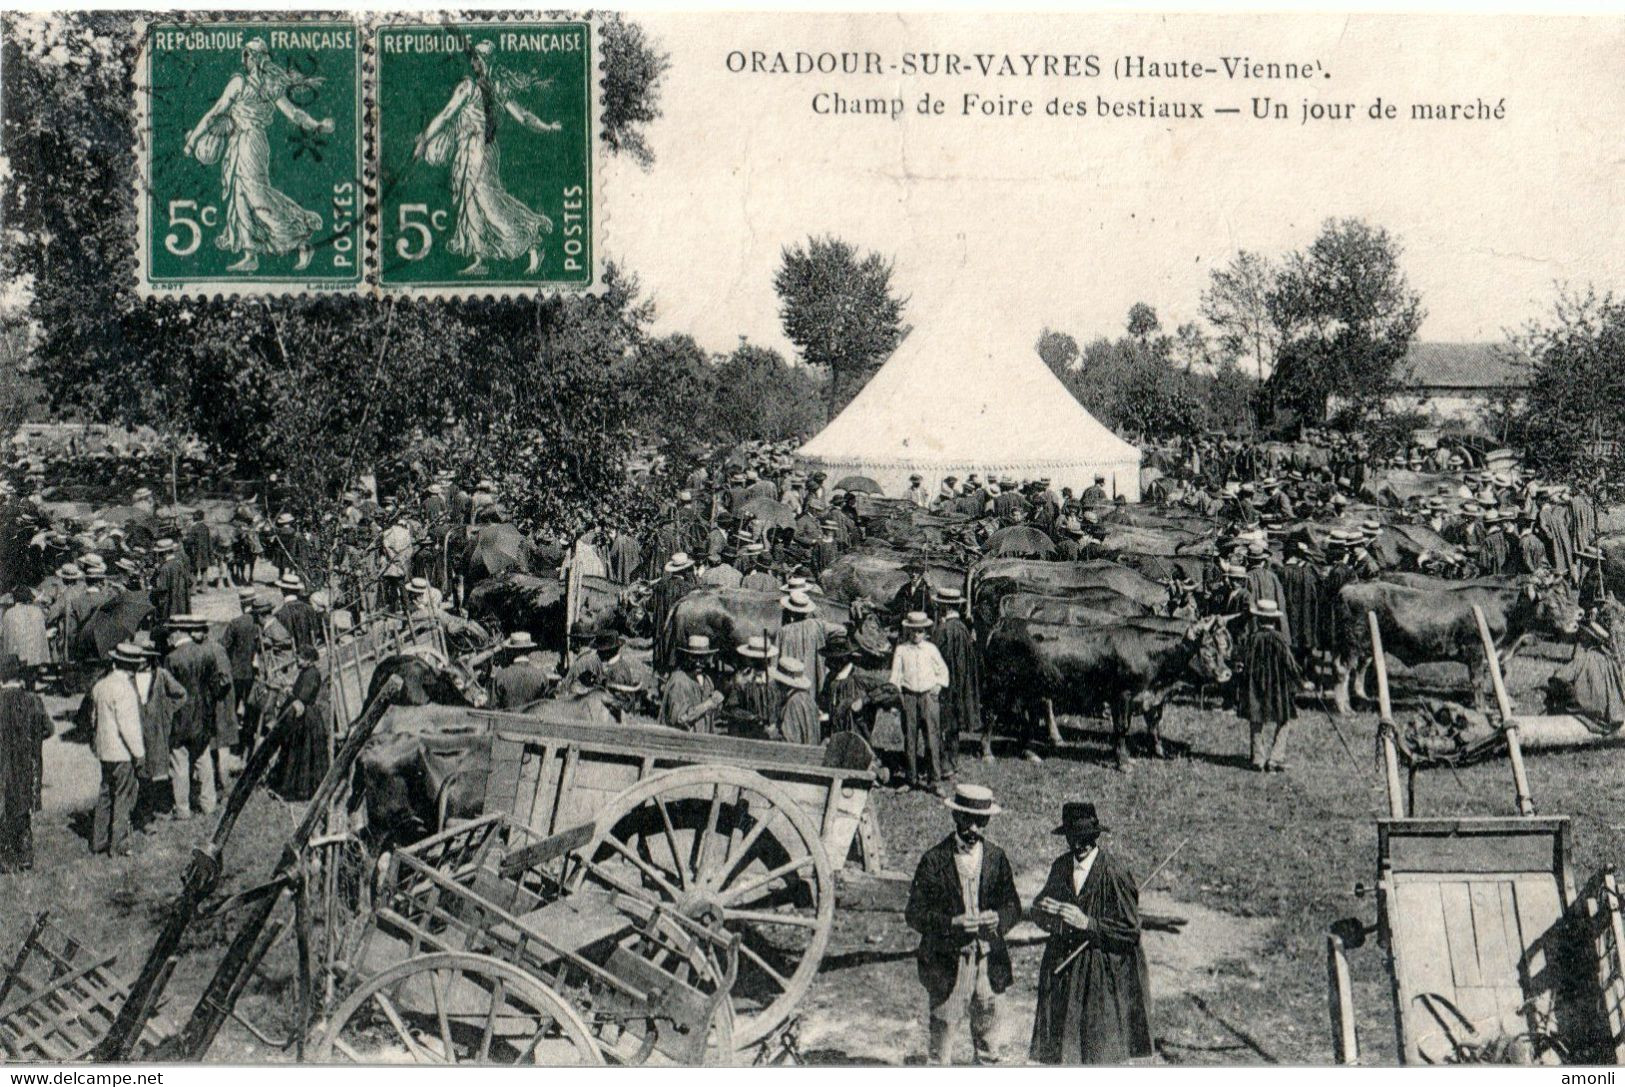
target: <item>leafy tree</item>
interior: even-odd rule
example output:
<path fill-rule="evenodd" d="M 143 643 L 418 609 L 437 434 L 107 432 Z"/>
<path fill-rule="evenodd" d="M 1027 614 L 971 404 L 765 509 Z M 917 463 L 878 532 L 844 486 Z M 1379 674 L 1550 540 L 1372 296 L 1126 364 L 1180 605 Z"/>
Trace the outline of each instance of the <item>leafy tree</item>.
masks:
<path fill-rule="evenodd" d="M 676 334 L 644 342 L 627 358 L 620 379 L 631 401 L 630 408 L 635 429 L 671 457 L 694 452 L 693 446 L 710 439 L 719 388 L 717 369 L 705 351 L 688 335 Z"/>
<path fill-rule="evenodd" d="M 1267 298 L 1268 311 L 1281 342 L 1269 389 L 1276 400 L 1315 422 L 1325 420 L 1330 399 L 1337 395 L 1352 404 L 1356 419 L 1380 415 L 1398 382 L 1397 369 L 1425 315 L 1419 296 L 1410 286 L 1399 265 L 1402 248 L 1385 230 L 1356 219 L 1328 220 L 1309 249 L 1288 255 Z"/>
<path fill-rule="evenodd" d="M 612 269 L 603 298 L 409 305 L 369 299 L 177 300 L 143 302 L 134 295 L 130 248 L 135 222 L 130 84 L 136 49 L 132 14 L 101 12 L 9 17 L 3 25 L 4 143 L 14 178 L 0 207 L 8 227 L 0 274 L 33 283 L 24 324 L 36 334 L 31 370 L 48 388 L 53 408 L 111 422 L 154 425 L 174 441 L 196 435 L 224 465 L 280 482 L 284 500 L 318 518 L 362 470 L 410 461 L 428 434 L 452 434 L 462 466 L 524 481 L 515 512 L 534 521 L 571 522 L 623 496 L 624 461 L 632 436 L 625 398 L 611 375 L 643 335 L 651 310 L 637 301 L 636 279 Z M 635 24 L 611 20 L 608 29 L 606 144 L 648 162 L 642 127 L 658 113 L 656 94 L 665 63 Z"/>
<path fill-rule="evenodd" d="M 906 300 L 895 296 L 891 286 L 892 264 L 875 253 L 860 255 L 854 247 L 834 237 L 810 238 L 805 246 L 786 247 L 773 283 L 781 301 L 780 316 L 787 337 L 800 349 L 804 362 L 828 372 L 828 412 L 831 417 L 857 392 L 907 333 L 901 322 Z"/>
<path fill-rule="evenodd" d="M 1210 347 L 1207 336 L 1200 326 L 1194 322 L 1187 322 L 1178 326 L 1172 344 L 1170 355 L 1175 365 L 1189 372 L 1199 367 L 1204 368 L 1209 367 L 1212 362 Z"/>
<path fill-rule="evenodd" d="M 1149 337 L 1160 330 L 1161 325 L 1154 308 L 1144 302 L 1138 302 L 1131 307 L 1127 320 L 1127 329 L 1130 336 L 1144 344 Z"/>
<path fill-rule="evenodd" d="M 719 391 L 713 424 L 718 441 L 733 442 L 753 438 L 772 441 L 809 435 L 824 422 L 818 381 L 804 368 L 789 366 L 778 352 L 742 341 L 738 348 L 720 363 L 718 375 Z"/>
<path fill-rule="evenodd" d="M 1044 362 L 1057 376 L 1064 377 L 1077 363 L 1081 356 L 1081 351 L 1075 339 L 1069 334 L 1045 327 L 1036 344 L 1037 353 Z"/>
<path fill-rule="evenodd" d="M 1528 367 L 1530 378 L 1527 401 L 1515 419 L 1509 436 L 1539 473 L 1587 486 L 1599 478 L 1619 479 L 1625 468 L 1625 300 L 1589 287 L 1583 291 L 1560 289 L 1549 318 L 1531 322 L 1508 336 L 1507 350 Z"/>
<path fill-rule="evenodd" d="M 1270 316 L 1268 300 L 1276 272 L 1267 258 L 1253 251 L 1239 250 L 1226 266 L 1211 270 L 1209 286 L 1201 298 L 1201 315 L 1218 331 L 1221 348 L 1233 357 L 1249 357 L 1254 361 L 1258 380 L 1263 382 L 1267 371 L 1273 370 L 1280 336 Z"/>

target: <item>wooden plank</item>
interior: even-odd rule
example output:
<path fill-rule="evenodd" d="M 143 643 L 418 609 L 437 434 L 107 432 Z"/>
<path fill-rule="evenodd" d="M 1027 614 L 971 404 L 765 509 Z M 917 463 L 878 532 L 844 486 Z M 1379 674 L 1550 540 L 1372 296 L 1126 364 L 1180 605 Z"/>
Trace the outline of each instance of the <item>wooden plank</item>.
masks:
<path fill-rule="evenodd" d="M 1561 863 L 1561 826 L 1539 826 L 1540 820 L 1497 820 L 1490 823 L 1449 825 L 1421 828 L 1402 825 L 1391 828 L 1387 841 L 1388 854 L 1396 871 L 1509 873 L 1553 873 Z"/>
<path fill-rule="evenodd" d="M 1460 881 L 1450 881 L 1439 884 L 1439 896 L 1444 915 L 1446 940 L 1453 983 L 1458 990 L 1468 987 L 1478 987 L 1484 983 L 1480 974 L 1468 883 Z"/>
<path fill-rule="evenodd" d="M 1495 886 L 1499 901 L 1502 926 L 1502 940 L 1512 964 L 1513 980 L 1521 990 L 1523 982 L 1522 966 L 1524 958 L 1526 943 L 1520 926 L 1515 896 L 1514 883 L 1510 880 L 1499 880 Z"/>
<path fill-rule="evenodd" d="M 1476 880 L 1468 884 L 1470 907 L 1477 957 L 1477 971 L 1486 985 L 1502 987 L 1518 985 L 1517 964 L 1521 956 L 1521 946 L 1509 946 L 1506 942 L 1501 897 L 1498 889 L 1505 881 Z"/>
<path fill-rule="evenodd" d="M 1389 919 L 1396 957 L 1403 951 L 1404 977 L 1395 977 L 1403 1003 L 1407 1008 L 1416 994 L 1433 992 L 1453 999 L 1455 988 L 1449 954 L 1449 939 L 1439 884 L 1431 882 L 1395 883 L 1396 915 Z"/>
<path fill-rule="evenodd" d="M 1550 976 L 1548 957 L 1544 949 L 1544 942 L 1562 918 L 1563 912 L 1557 886 L 1552 877 L 1541 878 L 1530 876 L 1514 880 L 1514 895 L 1519 927 L 1524 945 L 1524 957 L 1528 979 L 1529 997 L 1536 999 L 1539 1010 L 1544 1013 L 1551 1010 L 1556 979 Z"/>

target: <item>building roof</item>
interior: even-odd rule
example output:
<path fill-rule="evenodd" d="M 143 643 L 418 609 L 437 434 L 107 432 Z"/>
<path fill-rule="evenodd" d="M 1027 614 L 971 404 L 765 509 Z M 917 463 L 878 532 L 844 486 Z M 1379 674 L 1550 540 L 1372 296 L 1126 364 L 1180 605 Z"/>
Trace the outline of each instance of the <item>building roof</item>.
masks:
<path fill-rule="evenodd" d="M 1406 376 L 1402 383 L 1409 390 L 1452 388 L 1494 389 L 1527 387 L 1529 379 L 1526 367 L 1501 343 L 1433 343 L 1412 343 L 1404 362 Z"/>

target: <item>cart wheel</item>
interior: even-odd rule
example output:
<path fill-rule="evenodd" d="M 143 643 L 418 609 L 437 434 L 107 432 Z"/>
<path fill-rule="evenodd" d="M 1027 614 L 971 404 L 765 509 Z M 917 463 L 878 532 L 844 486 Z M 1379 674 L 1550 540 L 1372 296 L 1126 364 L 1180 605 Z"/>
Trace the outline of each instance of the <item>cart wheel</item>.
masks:
<path fill-rule="evenodd" d="M 338 1006 L 322 1033 L 313 1056 L 316 1062 L 513 1065 L 602 1065 L 602 1056 L 587 1026 L 571 1006 L 546 985 L 516 967 L 484 955 L 452 952 L 422 955 L 397 964 L 367 979 Z"/>
<path fill-rule="evenodd" d="M 740 937 L 737 978 L 732 989 L 734 1045 L 741 1050 L 759 1042 L 787 1019 L 811 983 L 828 942 L 833 921 L 835 893 L 832 869 L 816 823 L 781 787 L 758 773 L 735 766 L 702 765 L 678 768 L 650 777 L 608 801 L 583 856 L 589 861 L 584 878 L 646 900 L 662 902 L 703 923 L 718 923 Z"/>

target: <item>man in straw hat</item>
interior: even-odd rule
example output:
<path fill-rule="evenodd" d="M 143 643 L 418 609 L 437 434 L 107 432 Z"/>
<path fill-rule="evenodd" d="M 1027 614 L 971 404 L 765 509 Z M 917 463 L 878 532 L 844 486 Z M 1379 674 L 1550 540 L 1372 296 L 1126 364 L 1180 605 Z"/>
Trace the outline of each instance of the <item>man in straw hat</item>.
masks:
<path fill-rule="evenodd" d="M 989 787 L 961 783 L 944 802 L 954 821 L 954 831 L 922 855 L 911 882 L 904 920 L 921 936 L 916 955 L 917 973 L 928 997 L 928 1060 L 935 1064 L 952 1064 L 955 1027 L 967 1012 L 976 1063 L 994 1063 L 993 1036 L 998 1011 L 997 998 L 1014 980 L 1005 936 L 1021 917 L 1022 908 L 1009 862 L 1003 850 L 984 836 L 991 818 L 1001 811 Z"/>
<path fill-rule="evenodd" d="M 782 693 L 777 729 L 777 738 L 789 743 L 816 745 L 822 743 L 822 729 L 811 680 L 806 667 L 799 659 L 788 655 L 782 650 L 769 669 L 769 676 Z"/>
<path fill-rule="evenodd" d="M 802 587 L 789 587 L 780 599 L 781 623 L 777 642 L 782 656 L 792 657 L 804 664 L 814 692 L 822 690 L 825 673 L 824 661 L 819 652 L 826 642 L 828 631 L 818 612 L 818 606 L 805 587 L 805 579 L 801 579 Z M 797 579 L 791 578 L 792 586 Z"/>
<path fill-rule="evenodd" d="M 952 681 L 948 667 L 937 647 L 928 638 L 933 623 L 925 611 L 912 611 L 905 616 L 902 624 L 905 638 L 893 651 L 890 681 L 900 692 L 907 778 L 906 784 L 912 787 L 940 788 L 943 782 L 940 725 L 940 693 Z M 918 763 L 922 747 L 926 761 L 926 775 L 922 777 Z"/>
<path fill-rule="evenodd" d="M 502 653 L 507 662 L 492 675 L 492 709 L 517 712 L 546 695 L 550 686 L 550 679 L 546 672 L 536 661 L 535 654 L 539 648 L 528 631 L 517 631 L 507 636 L 502 645 Z"/>
<path fill-rule="evenodd" d="M 153 620 L 155 627 L 162 627 L 173 614 L 189 612 L 191 607 L 192 577 L 186 558 L 180 552 L 174 540 L 164 537 L 153 545 L 153 554 L 160 558 L 160 564 L 153 576 L 150 592 L 153 605 Z"/>
<path fill-rule="evenodd" d="M 198 810 L 205 815 L 213 813 L 217 802 L 217 771 L 224 777 L 224 765 L 217 766 L 216 749 L 235 743 L 236 718 L 222 715 L 220 707 L 232 698 L 230 664 L 222 647 L 208 638 L 208 621 L 199 615 L 183 614 L 171 617 L 170 626 L 177 634 L 165 665 L 186 690 L 186 699 L 172 723 L 170 779 L 177 820 L 191 817 L 192 777 L 196 776 Z"/>
<path fill-rule="evenodd" d="M 317 612 L 308 601 L 308 590 L 300 576 L 290 571 L 280 576 L 276 584 L 283 594 L 283 602 L 276 612 L 276 618 L 292 639 L 295 647 L 299 649 L 317 645 L 322 636 L 322 622 Z"/>
<path fill-rule="evenodd" d="M 131 818 L 137 794 L 136 767 L 145 757 L 141 703 L 134 676 L 144 657 L 141 649 L 132 643 L 119 643 L 110 656 L 113 668 L 94 685 L 90 693 L 93 725 L 93 750 L 101 766 L 101 781 L 93 816 L 91 852 L 128 856 L 132 852 L 130 840 Z"/>
<path fill-rule="evenodd" d="M 678 551 L 664 564 L 662 575 L 654 585 L 649 604 L 654 633 L 654 654 L 653 663 L 656 670 L 662 673 L 670 671 L 676 664 L 675 632 L 668 629 L 671 625 L 666 621 L 679 600 L 696 586 L 694 561 L 686 552 Z"/>
<path fill-rule="evenodd" d="M 709 671 L 716 654 L 709 637 L 703 634 L 690 634 L 678 650 L 678 665 L 666 680 L 662 693 L 658 719 L 662 725 L 708 735 L 717 733 L 717 710 L 724 701 Z"/>
<path fill-rule="evenodd" d="M 1127 867 L 1098 843 L 1105 830 L 1092 803 L 1070 802 L 1063 805 L 1061 822 L 1052 833 L 1064 836 L 1069 849 L 1054 861 L 1032 910 L 1033 920 L 1050 935 L 1039 970 L 1037 1002 L 1030 1057 L 1041 1064 L 1118 1064 L 1153 1053 L 1149 1019 L 1150 995 L 1146 957 L 1141 942 L 1137 884 Z"/>
<path fill-rule="evenodd" d="M 1276 601 L 1266 599 L 1253 602 L 1250 609 L 1252 620 L 1250 628 L 1238 644 L 1238 713 L 1248 721 L 1250 730 L 1250 764 L 1254 770 L 1283 772 L 1288 768 L 1285 760 L 1288 725 L 1296 717 L 1295 694 L 1301 684 L 1301 674 L 1289 643 L 1280 628 L 1282 617 L 1280 606 Z M 1266 743 L 1266 727 L 1274 732 Z"/>
<path fill-rule="evenodd" d="M 765 635 L 753 635 L 737 646 L 736 652 L 743 664 L 736 672 L 726 697 L 724 716 L 731 721 L 735 730 L 763 738 L 778 724 L 782 699 L 780 690 L 770 677 L 771 664 L 778 654 L 778 649 Z"/>

